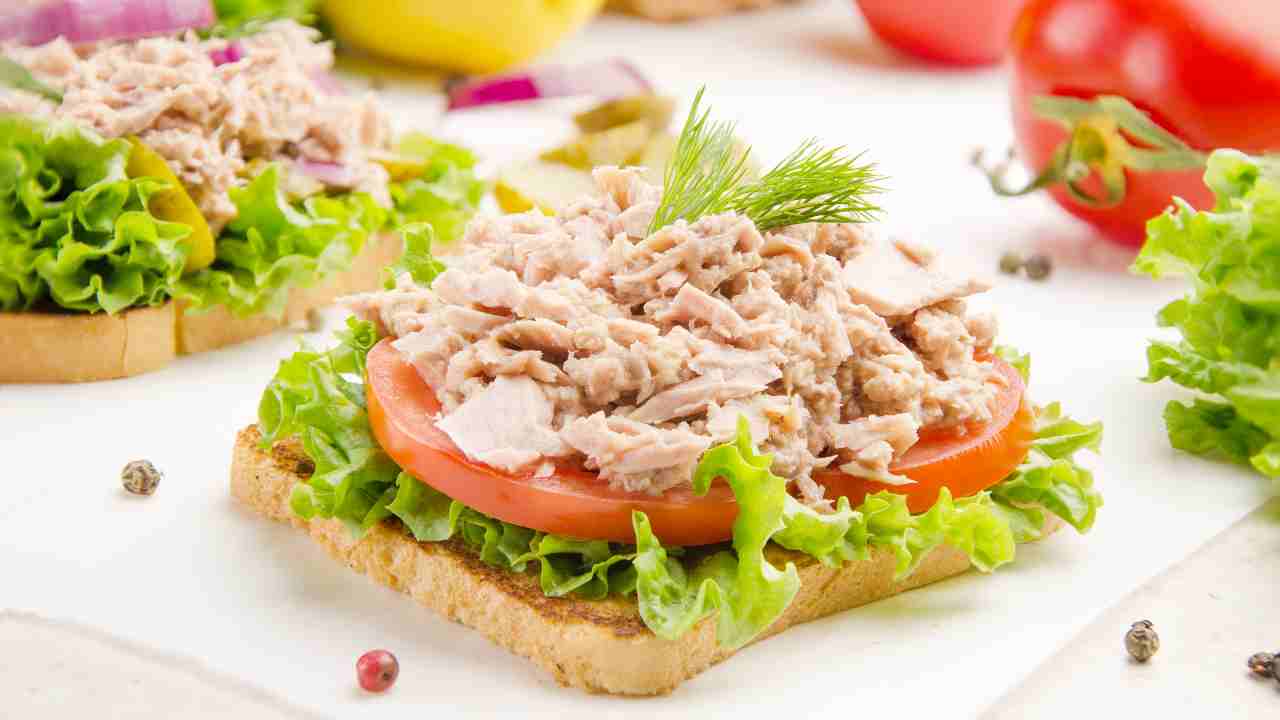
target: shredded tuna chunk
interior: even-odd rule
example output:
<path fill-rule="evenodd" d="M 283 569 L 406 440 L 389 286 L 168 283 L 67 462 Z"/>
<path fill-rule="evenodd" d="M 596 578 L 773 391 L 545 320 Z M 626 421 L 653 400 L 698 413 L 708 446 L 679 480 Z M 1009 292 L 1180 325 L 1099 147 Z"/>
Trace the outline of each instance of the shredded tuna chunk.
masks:
<path fill-rule="evenodd" d="M 438 425 L 464 453 L 477 460 L 510 471 L 519 470 L 544 458 L 563 454 L 564 450 L 558 434 L 548 428 L 554 409 L 536 382 L 526 376 L 502 377 L 495 380 L 442 419 Z"/>
<path fill-rule="evenodd" d="M 629 491 L 660 491 L 689 482 L 698 459 L 710 445 L 710 438 L 690 431 L 686 426 L 663 428 L 617 416 L 608 417 L 601 411 L 588 417 L 575 419 L 562 433 L 564 441 L 585 456 L 587 467 L 599 470 L 601 477 Z"/>
<path fill-rule="evenodd" d="M 646 233 L 659 194 L 634 171 L 603 167 L 595 172 L 601 192 L 549 217 L 536 213 L 474 219 L 466 232 L 466 251 L 426 290 L 402 276 L 396 289 L 354 297 L 351 307 L 396 337 L 395 346 L 437 395 L 445 412 L 441 427 L 476 461 L 526 467 L 552 459 L 581 463 L 621 490 L 657 492 L 686 483 L 704 450 L 734 437 L 740 416 L 746 418 L 753 441 L 774 457 L 772 471 L 790 480 L 798 495 L 815 506 L 823 504 L 823 490 L 812 474 L 833 463 L 847 472 L 893 481 L 892 464 L 916 442 L 921 429 L 989 419 L 999 380 L 986 358 L 996 331 L 990 316 L 968 315 L 962 298 L 982 285 L 951 274 L 925 249 L 881 239 L 859 225 L 804 225 L 761 234 L 746 217 L 726 213 Z M 480 442 L 477 414 L 522 408 L 528 417 L 493 419 L 499 440 Z"/>
<path fill-rule="evenodd" d="M 244 58 L 217 66 L 210 55 L 227 47 L 227 39 L 200 40 L 193 32 L 181 38 L 160 37 L 73 47 L 61 38 L 37 47 L 4 46 L 0 51 L 28 68 L 35 76 L 63 92 L 63 102 L 55 104 L 18 91 L 0 92 L 0 111 L 69 120 L 111 138 L 135 135 L 162 156 L 190 192 L 216 231 L 237 215 L 227 191 L 246 183 L 255 170 L 252 161 L 281 161 L 288 169 L 306 161 L 342 164 L 347 171 L 342 188 L 368 192 L 384 205 L 390 204 L 386 170 L 370 159 L 369 152 L 390 147 L 389 117 L 367 96 L 327 94 L 314 78 L 333 66 L 332 45 L 316 41 L 319 33 L 290 21 L 277 21 L 256 34 L 237 40 Z M 324 188 L 318 181 L 288 184 L 292 188 Z"/>

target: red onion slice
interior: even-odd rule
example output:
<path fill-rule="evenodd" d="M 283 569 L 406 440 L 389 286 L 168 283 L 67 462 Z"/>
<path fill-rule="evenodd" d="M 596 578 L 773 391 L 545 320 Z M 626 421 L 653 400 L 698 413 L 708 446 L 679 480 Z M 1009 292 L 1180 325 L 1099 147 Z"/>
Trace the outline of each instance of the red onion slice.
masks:
<path fill-rule="evenodd" d="M 210 26 L 217 20 L 210 0 L 53 0 L 28 9 L 0 16 L 0 40 L 27 45 L 40 45 L 62 36 L 72 43 L 84 43 L 108 40 L 122 40 L 173 33 Z"/>
<path fill-rule="evenodd" d="M 316 161 L 301 159 L 294 162 L 294 169 L 320 182 L 326 186 L 348 188 L 353 187 L 356 183 L 355 173 L 347 166 L 337 163 Z"/>
<path fill-rule="evenodd" d="M 237 41 L 231 41 L 225 48 L 218 50 L 210 51 L 209 55 L 215 66 L 220 66 L 226 64 L 237 62 L 245 57 L 246 54 L 242 44 Z"/>
<path fill-rule="evenodd" d="M 550 66 L 532 69 L 526 72 L 482 78 L 463 82 L 449 89 L 449 109 L 454 110 L 491 104 L 523 101 L 544 98 L 583 95 L 592 95 L 604 98 L 627 96 L 651 92 L 651 85 L 631 63 L 619 58 L 605 61 L 569 67 L 563 66 Z"/>

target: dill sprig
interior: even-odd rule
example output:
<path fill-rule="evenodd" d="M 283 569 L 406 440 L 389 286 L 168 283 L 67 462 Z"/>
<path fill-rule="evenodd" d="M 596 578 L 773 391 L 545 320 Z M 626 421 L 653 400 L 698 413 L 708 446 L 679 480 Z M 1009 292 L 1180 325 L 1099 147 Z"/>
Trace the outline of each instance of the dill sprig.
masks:
<path fill-rule="evenodd" d="M 704 87 L 698 91 L 672 155 L 665 169 L 663 198 L 651 222 L 650 233 L 681 219 L 691 222 L 702 216 L 723 211 L 723 200 L 742 184 L 747 174 L 747 152 L 735 149 L 735 124 L 730 122 L 711 122 L 709 109 L 699 112 Z"/>
<path fill-rule="evenodd" d="M 880 209 L 866 197 L 881 190 L 878 183 L 881 179 L 871 164 L 858 164 L 862 155 L 846 156 L 844 147 L 822 148 L 816 139 L 810 138 L 757 181 L 735 188 L 725 203 L 727 207 L 751 218 L 760 231 L 804 223 L 843 223 L 871 221 Z"/>
<path fill-rule="evenodd" d="M 808 222 L 831 223 L 870 221 L 881 209 L 867 198 L 880 190 L 880 178 L 872 164 L 859 162 L 862 155 L 847 156 L 844 147 L 825 148 L 811 138 L 757 180 L 748 180 L 750 148 L 741 149 L 734 140 L 735 124 L 711 121 L 709 109 L 699 111 L 704 89 L 698 92 L 665 171 L 662 199 L 651 223 L 650 233 L 681 219 L 691 222 L 710 214 L 733 211 L 750 218 L 761 231 Z"/>

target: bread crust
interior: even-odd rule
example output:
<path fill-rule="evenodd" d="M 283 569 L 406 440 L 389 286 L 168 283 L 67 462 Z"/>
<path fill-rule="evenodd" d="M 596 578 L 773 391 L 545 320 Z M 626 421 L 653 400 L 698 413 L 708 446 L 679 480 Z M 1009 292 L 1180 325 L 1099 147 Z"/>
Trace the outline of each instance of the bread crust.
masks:
<path fill-rule="evenodd" d="M 116 315 L 73 313 L 0 313 L 0 383 L 75 383 L 128 377 L 159 369 L 183 354 L 192 354 L 243 342 L 305 320 L 310 310 L 330 304 L 336 297 L 378 287 L 382 268 L 400 258 L 402 246 L 399 236 L 385 231 L 371 236 L 362 252 L 353 261 L 351 270 L 333 276 L 313 287 L 292 289 L 287 307 L 280 319 L 261 315 L 241 319 L 222 306 L 200 313 L 188 313 L 181 302 L 169 302 L 156 307 L 135 308 Z"/>
<path fill-rule="evenodd" d="M 545 597 L 535 575 L 509 572 L 486 565 L 463 542 L 419 543 L 393 523 L 381 523 L 356 542 L 338 520 L 304 521 L 291 513 L 288 502 L 292 487 L 315 469 L 297 441 L 280 442 L 267 451 L 259 448 L 260 435 L 255 425 L 239 432 L 234 448 L 230 482 L 232 496 L 248 510 L 306 531 L 335 558 L 380 583 L 410 595 L 414 600 L 450 619 L 476 629 L 498 645 L 527 658 L 551 673 L 560 684 L 594 692 L 628 695 L 662 695 L 733 653 L 716 645 L 714 623 L 706 619 L 677 641 L 663 640 L 648 630 L 641 620 L 634 599 L 613 597 L 598 601 Z M 756 642 L 796 625 L 950 577 L 970 568 L 962 552 L 945 546 L 931 552 L 912 575 L 902 581 L 894 581 L 894 558 L 888 551 L 874 550 L 870 559 L 831 569 L 805 555 L 770 546 L 769 559 L 776 565 L 793 561 L 801 575 L 801 590 L 783 615 Z"/>

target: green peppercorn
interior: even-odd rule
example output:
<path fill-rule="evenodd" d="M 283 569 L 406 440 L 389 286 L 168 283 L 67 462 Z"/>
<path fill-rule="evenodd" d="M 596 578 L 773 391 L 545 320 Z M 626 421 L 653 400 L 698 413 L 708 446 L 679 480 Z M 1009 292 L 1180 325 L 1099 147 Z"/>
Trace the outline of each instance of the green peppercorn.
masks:
<path fill-rule="evenodd" d="M 1013 275 L 1021 271 L 1024 266 L 1024 260 L 1020 253 L 1013 251 L 1008 251 L 1003 254 L 999 261 L 999 268 L 1002 273 Z"/>
<path fill-rule="evenodd" d="M 1145 663 L 1158 651 L 1160 644 L 1159 636 L 1155 631 L 1151 622 L 1147 620 L 1142 620 L 1132 624 L 1130 629 L 1125 636 L 1125 647 L 1132 658 L 1138 662 Z"/>
<path fill-rule="evenodd" d="M 1038 281 L 1047 279 L 1052 272 L 1053 268 L 1052 260 L 1047 255 L 1041 254 L 1037 254 L 1030 257 L 1026 262 L 1024 266 L 1028 278 Z"/>

